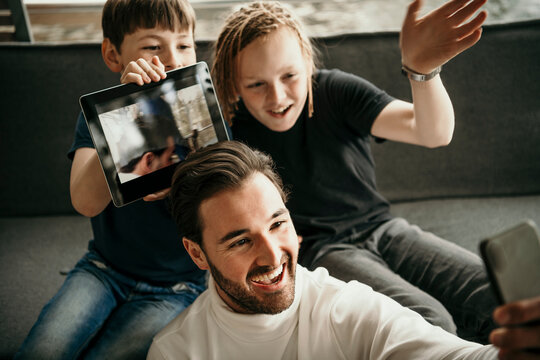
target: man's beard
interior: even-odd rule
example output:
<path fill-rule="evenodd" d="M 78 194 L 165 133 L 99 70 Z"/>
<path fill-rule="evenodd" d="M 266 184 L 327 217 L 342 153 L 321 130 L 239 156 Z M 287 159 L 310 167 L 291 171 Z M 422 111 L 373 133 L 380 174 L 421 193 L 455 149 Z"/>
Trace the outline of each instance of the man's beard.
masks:
<path fill-rule="evenodd" d="M 292 261 L 290 255 L 285 254 L 288 280 L 288 286 L 277 292 L 265 294 L 263 299 L 258 298 L 255 293 L 251 294 L 241 285 L 224 277 L 222 273 L 211 263 L 207 256 L 207 261 L 212 275 L 217 285 L 233 302 L 248 313 L 263 314 L 277 314 L 289 308 L 294 300 L 295 284 L 295 265 Z M 249 284 L 251 278 L 256 275 L 265 274 L 273 269 L 266 267 L 260 267 L 249 272 L 246 281 Z"/>

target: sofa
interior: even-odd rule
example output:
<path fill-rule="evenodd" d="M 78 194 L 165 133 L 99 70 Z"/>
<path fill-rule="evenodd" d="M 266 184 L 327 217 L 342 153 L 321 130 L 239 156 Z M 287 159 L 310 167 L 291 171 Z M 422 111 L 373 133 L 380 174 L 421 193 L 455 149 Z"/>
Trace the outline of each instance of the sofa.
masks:
<path fill-rule="evenodd" d="M 479 43 L 444 66 L 441 76 L 453 101 L 456 119 L 455 133 L 450 146 L 431 149 L 391 142 L 373 143 L 379 189 L 393 204 L 392 211 L 425 229 L 475 252 L 480 240 L 528 218 L 540 223 L 540 20 L 484 26 L 483 37 Z M 89 220 L 75 212 L 70 203 L 69 188 L 70 163 L 66 155 L 73 138 L 75 120 L 80 110 L 78 99 L 80 95 L 118 84 L 119 77 L 108 70 L 102 61 L 99 43 L 44 44 L 0 43 L 1 90 L 0 150 L 2 161 L 0 202 L 0 358 L 11 358 L 35 321 L 42 307 L 57 291 L 69 270 L 84 253 L 92 235 Z M 400 55 L 397 32 L 380 32 L 313 38 L 319 48 L 322 67 L 339 68 L 366 78 L 396 97 L 407 100 L 411 97 L 408 80 L 400 74 Z M 210 62 L 212 41 L 197 41 L 198 59 Z"/>

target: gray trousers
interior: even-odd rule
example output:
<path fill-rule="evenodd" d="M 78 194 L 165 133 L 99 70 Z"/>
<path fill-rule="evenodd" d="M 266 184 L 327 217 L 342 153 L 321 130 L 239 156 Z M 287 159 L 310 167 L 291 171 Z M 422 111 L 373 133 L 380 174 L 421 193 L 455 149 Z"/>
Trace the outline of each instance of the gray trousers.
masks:
<path fill-rule="evenodd" d="M 489 332 L 496 327 L 491 316 L 497 302 L 489 284 L 487 276 L 482 260 L 476 255 L 465 249 L 425 231 L 401 218 L 396 218 L 386 222 L 367 234 L 359 234 L 340 241 L 333 241 L 317 247 L 316 253 L 306 257 L 314 259 L 308 264 L 301 264 L 308 268 L 325 267 L 331 275 L 345 281 L 357 280 L 390 297 L 402 305 L 420 314 L 429 322 L 470 341 L 487 343 Z M 357 300 L 361 307 L 361 299 Z"/>

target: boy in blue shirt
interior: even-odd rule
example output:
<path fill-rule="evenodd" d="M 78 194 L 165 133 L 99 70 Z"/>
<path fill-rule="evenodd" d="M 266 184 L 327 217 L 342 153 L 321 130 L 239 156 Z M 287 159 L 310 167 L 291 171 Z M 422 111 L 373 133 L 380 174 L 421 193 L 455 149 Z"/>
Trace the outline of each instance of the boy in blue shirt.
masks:
<path fill-rule="evenodd" d="M 114 207 L 85 119 L 80 115 L 77 122 L 75 138 L 68 155 L 73 160 L 70 181 L 70 190 L 73 207 L 80 213 L 91 218 L 94 237 L 89 244 L 88 251 L 68 275 L 62 287 L 44 308 L 16 357 L 29 358 L 73 359 L 77 357 L 94 358 L 115 358 L 144 359 L 153 336 L 164 326 L 193 302 L 205 288 L 205 273 L 195 266 L 180 243 L 177 228 L 169 213 L 168 203 L 161 199 L 163 194 L 151 194 L 144 199 L 150 202 L 138 201 L 120 208 Z M 136 83 L 140 85 L 165 78 L 167 71 L 196 63 L 194 42 L 195 14 L 187 0 L 110 0 L 104 6 L 102 20 L 104 39 L 102 43 L 102 56 L 110 70 L 121 74 L 121 83 Z"/>

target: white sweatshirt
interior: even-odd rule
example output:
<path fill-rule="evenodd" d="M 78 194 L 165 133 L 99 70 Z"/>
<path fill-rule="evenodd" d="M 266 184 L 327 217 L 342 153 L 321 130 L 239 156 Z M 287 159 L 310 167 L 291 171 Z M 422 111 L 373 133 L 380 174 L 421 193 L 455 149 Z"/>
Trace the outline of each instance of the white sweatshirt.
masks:
<path fill-rule="evenodd" d="M 208 289 L 187 309 L 162 330 L 155 338 L 149 351 L 147 359 L 336 359 L 496 359 L 496 348 L 468 342 L 426 322 L 421 316 L 385 296 L 375 292 L 369 287 L 354 281 L 347 283 L 331 277 L 325 269 L 321 268 L 311 272 L 297 265 L 295 296 L 294 302 L 288 309 L 277 315 L 259 314 L 255 315 L 235 313 L 223 302 L 216 291 L 214 281 L 210 281 Z"/>

